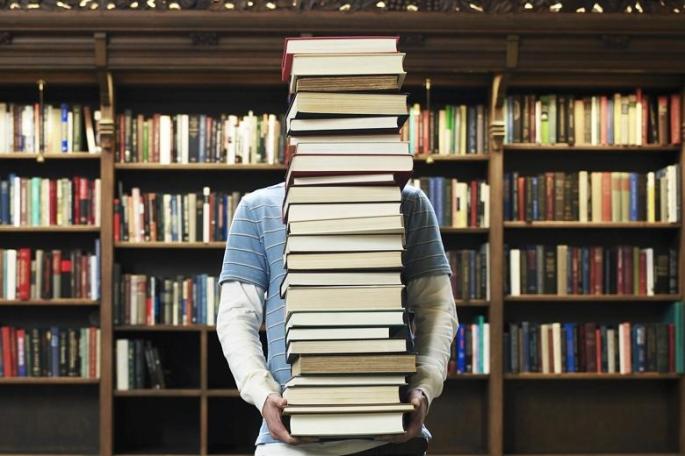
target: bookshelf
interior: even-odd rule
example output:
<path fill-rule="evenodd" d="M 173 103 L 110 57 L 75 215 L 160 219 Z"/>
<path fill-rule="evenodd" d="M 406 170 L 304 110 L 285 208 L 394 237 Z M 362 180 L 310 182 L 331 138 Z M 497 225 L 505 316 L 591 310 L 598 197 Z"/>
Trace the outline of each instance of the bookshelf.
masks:
<path fill-rule="evenodd" d="M 462 323 L 484 314 L 491 327 L 490 375 L 449 375 L 442 396 L 431 407 L 428 425 L 434 436 L 430 453 L 447 455 L 646 454 L 672 455 L 685 453 L 685 378 L 675 374 L 505 374 L 503 368 L 503 326 L 511 320 L 568 318 L 576 314 L 599 319 L 621 316 L 650 319 L 672 302 L 680 299 L 685 278 L 685 240 L 681 223 L 504 222 L 502 201 L 504 173 L 511 167 L 563 170 L 571 162 L 611 163 L 619 158 L 633 170 L 684 161 L 683 146 L 588 146 L 503 144 L 503 98 L 510 93 L 629 91 L 638 86 L 656 91 L 681 92 L 685 65 L 682 58 L 685 18 L 668 15 L 557 15 L 523 14 L 515 20 L 500 15 L 419 13 L 355 13 L 344 16 L 325 11 L 254 13 L 225 11 L 137 11 L 86 12 L 4 11 L 0 23 L 10 37 L 0 56 L 0 99 L 34 100 L 36 79 L 48 80 L 48 92 L 55 102 L 89 100 L 103 112 L 102 154 L 45 154 L 0 153 L 0 169 L 58 176 L 84 172 L 102 179 L 102 208 L 112 208 L 118 182 L 155 191 L 196 191 L 201 185 L 246 191 L 280 181 L 283 165 L 263 165 L 114 163 L 116 113 L 129 109 L 151 112 L 217 111 L 230 105 L 230 112 L 282 112 L 286 105 L 285 89 L 278 79 L 282 37 L 298 34 L 401 34 L 401 49 L 408 53 L 406 86 L 417 102 L 423 101 L 423 81 L 432 78 L 434 104 L 474 101 L 488 105 L 490 153 L 462 156 L 418 155 L 414 163 L 418 175 L 486 179 L 490 186 L 490 228 L 441 229 L 447 249 L 476 248 L 486 240 L 491 246 L 490 300 L 456 300 Z M 101 379 L 0 379 L 0 448 L 0 453 L 38 455 L 74 454 L 127 455 L 249 455 L 260 416 L 254 408 L 243 403 L 227 370 L 213 326 L 113 326 L 112 269 L 116 260 L 131 272 L 167 274 L 218 271 L 224 243 L 114 243 L 112 212 L 103 210 L 100 227 L 0 227 L 1 245 L 89 245 L 96 236 L 101 242 L 101 300 L 0 301 L 0 321 L 81 322 L 95 312 L 102 331 Z M 649 296 L 504 296 L 504 243 L 551 240 L 559 236 L 588 236 L 603 242 L 613 236 L 664 239 L 678 247 L 680 293 Z M 181 362 L 169 365 L 180 381 L 165 390 L 114 390 L 114 342 L 118 337 L 145 338 L 179 355 Z M 193 45 L 189 32 L 218 37 L 215 44 Z M 28 435 L 25 422 L 39 423 Z M 27 39 L 44 44 L 29 48 Z"/>

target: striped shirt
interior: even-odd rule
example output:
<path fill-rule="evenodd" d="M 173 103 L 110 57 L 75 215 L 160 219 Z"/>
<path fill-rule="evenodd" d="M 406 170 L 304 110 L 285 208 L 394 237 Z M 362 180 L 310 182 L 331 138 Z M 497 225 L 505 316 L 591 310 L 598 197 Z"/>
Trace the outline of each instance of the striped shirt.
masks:
<path fill-rule="evenodd" d="M 281 210 L 284 197 L 284 184 L 280 183 L 251 193 L 242 199 L 236 210 L 229 234 L 219 283 L 234 280 L 253 284 L 267 291 L 264 310 L 268 349 L 267 366 L 275 380 L 282 386 L 291 379 L 291 369 L 286 359 L 285 328 L 285 301 L 280 297 L 279 289 L 285 275 L 283 256 L 286 239 L 286 228 L 282 221 Z M 401 211 L 404 217 L 406 242 L 403 258 L 403 281 L 405 282 L 424 276 L 451 273 L 444 250 L 435 214 L 428 199 L 421 190 L 407 185 L 402 192 Z M 273 443 L 266 424 L 262 424 L 256 444 Z"/>

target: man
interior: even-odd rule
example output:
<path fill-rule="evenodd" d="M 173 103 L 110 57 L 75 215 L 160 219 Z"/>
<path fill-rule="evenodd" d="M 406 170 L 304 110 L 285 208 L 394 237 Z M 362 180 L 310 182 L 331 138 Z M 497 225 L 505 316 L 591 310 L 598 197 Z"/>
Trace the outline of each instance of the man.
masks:
<path fill-rule="evenodd" d="M 264 419 L 256 443 L 256 455 L 382 455 L 424 455 L 430 435 L 423 424 L 432 400 L 441 394 L 450 355 L 450 346 L 455 335 L 458 323 L 449 277 L 451 272 L 445 255 L 435 214 L 428 199 L 420 189 L 406 186 L 402 192 L 401 210 L 404 217 L 406 241 L 403 276 L 407 289 L 407 307 L 415 312 L 415 346 L 417 354 L 417 371 L 409 380 L 406 400 L 415 405 L 415 411 L 409 414 L 405 434 L 398 436 L 369 439 L 351 439 L 321 442 L 300 441 L 289 434 L 282 421 L 282 411 L 287 402 L 281 397 L 282 388 L 291 377 L 290 365 L 286 362 L 285 325 L 285 301 L 279 296 L 279 288 L 285 274 L 282 262 L 287 230 L 280 217 L 285 185 L 281 183 L 251 193 L 243 198 L 238 206 L 230 229 L 220 278 L 221 300 L 217 320 L 218 337 L 242 398 L 257 407 Z M 258 331 L 263 322 L 266 328 L 269 359 L 264 358 Z"/>

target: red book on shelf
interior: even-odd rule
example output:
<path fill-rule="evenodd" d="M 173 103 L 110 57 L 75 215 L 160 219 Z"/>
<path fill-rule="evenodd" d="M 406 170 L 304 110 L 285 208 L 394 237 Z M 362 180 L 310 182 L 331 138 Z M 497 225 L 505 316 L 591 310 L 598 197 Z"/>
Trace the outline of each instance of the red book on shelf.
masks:
<path fill-rule="evenodd" d="M 89 187 L 90 183 L 88 179 L 82 177 L 79 181 L 79 198 L 80 216 L 77 223 L 85 225 L 89 223 L 89 219 L 90 215 L 87 209 L 88 205 L 88 199 Z"/>
<path fill-rule="evenodd" d="M 646 252 L 642 251 L 640 252 L 639 277 L 639 295 L 647 295 L 647 285 L 646 281 L 647 267 L 647 256 Z"/>
<path fill-rule="evenodd" d="M 28 248 L 20 248 L 18 254 L 18 285 L 17 289 L 18 293 L 18 298 L 21 300 L 26 300 L 30 299 L 31 265 L 31 250 Z"/>
<path fill-rule="evenodd" d="M 470 181 L 470 214 L 469 227 L 477 227 L 478 225 L 478 189 L 479 185 L 477 181 Z"/>
<path fill-rule="evenodd" d="M 11 369 L 11 364 L 9 361 L 11 360 L 10 343 L 10 327 L 4 326 L 0 328 L 0 335 L 2 339 L 3 377 L 10 377 L 12 372 Z"/>
<path fill-rule="evenodd" d="M 333 36 L 329 37 L 291 37 L 285 38 L 284 49 L 281 65 L 282 81 L 289 81 L 294 51 L 292 44 L 296 44 L 295 42 L 304 40 L 308 41 L 321 40 L 341 40 L 345 41 L 352 40 L 378 40 L 378 45 L 383 46 L 378 48 L 377 52 L 397 52 L 397 45 L 399 38 L 398 36 L 387 37 L 379 36 L 350 36 L 340 37 Z M 332 48 L 327 51 L 324 43 L 322 43 L 321 49 L 316 52 L 323 53 L 357 53 L 363 51 L 360 49 L 352 49 L 351 47 L 344 52 L 340 52 L 340 47 Z M 394 41 L 394 47 L 391 43 L 387 43 L 388 40 Z M 368 50 L 363 52 L 369 52 Z"/>
<path fill-rule="evenodd" d="M 98 362 L 97 355 L 97 346 L 96 329 L 98 328 L 92 327 L 88 327 L 88 341 L 89 347 L 88 352 L 89 356 L 88 360 L 89 364 L 88 374 L 89 378 L 96 378 L 96 363 Z"/>
<path fill-rule="evenodd" d="M 545 207 L 546 211 L 545 216 L 545 220 L 549 221 L 554 220 L 555 206 L 555 189 L 554 185 L 555 177 L 553 172 L 545 172 L 545 194 L 546 202 Z"/>
<path fill-rule="evenodd" d="M 571 262 L 572 270 L 571 268 L 572 292 L 574 295 L 579 293 L 580 269 L 580 253 L 579 248 L 571 248 Z"/>
<path fill-rule="evenodd" d="M 668 119 L 668 110 L 669 96 L 659 96 L 657 100 L 658 100 L 657 122 L 658 128 L 658 143 L 663 145 L 669 143 L 668 139 L 668 134 L 670 129 L 668 124 L 670 119 Z"/>
<path fill-rule="evenodd" d="M 9 359 L 10 365 L 10 377 L 16 377 L 18 369 L 17 362 L 17 339 L 16 328 L 10 327 L 9 333 L 10 355 Z"/>
<path fill-rule="evenodd" d="M 517 180 L 518 213 L 517 216 L 519 221 L 526 221 L 526 191 L 525 187 L 526 183 L 526 177 L 518 177 Z"/>
<path fill-rule="evenodd" d="M 608 145 L 608 96 L 600 96 L 600 145 Z"/>
<path fill-rule="evenodd" d="M 641 93 L 641 89 L 639 89 L 639 99 L 637 100 L 641 102 L 642 116 L 642 122 L 640 126 L 641 131 L 642 143 L 644 145 L 649 143 L 648 139 L 649 121 L 649 98 Z"/>
<path fill-rule="evenodd" d="M 600 247 L 595 247 L 594 250 L 595 275 L 594 285 L 593 288 L 594 294 L 602 294 L 603 290 L 603 266 L 604 262 L 603 255 L 603 249 Z"/>
<path fill-rule="evenodd" d="M 428 110 L 422 110 L 421 115 L 422 113 L 422 143 L 423 141 L 422 153 L 429 154 L 433 151 L 430 150 L 430 125 L 429 118 L 430 114 Z"/>
<path fill-rule="evenodd" d="M 667 325 L 668 333 L 668 358 L 669 372 L 676 372 L 675 359 L 675 354 L 676 350 L 675 345 L 675 326 L 672 322 Z"/>
<path fill-rule="evenodd" d="M 670 140 L 671 144 L 681 144 L 681 98 L 680 94 L 676 93 L 671 95 L 670 112 L 670 128 L 671 136 Z"/>
<path fill-rule="evenodd" d="M 600 328 L 595 328 L 595 342 L 596 372 L 601 374 L 602 370 L 602 354 L 601 333 Z"/>
<path fill-rule="evenodd" d="M 57 193 L 56 189 L 57 183 L 55 179 L 49 179 L 49 199 L 50 203 L 49 208 L 49 225 L 57 225 L 57 204 L 58 206 L 57 197 Z"/>
<path fill-rule="evenodd" d="M 113 234 L 115 243 L 121 241 L 121 215 L 119 207 L 120 203 L 118 197 L 113 200 L 114 211 L 113 216 Z"/>
<path fill-rule="evenodd" d="M 577 329 L 577 335 L 578 339 L 577 343 L 578 355 L 578 364 L 576 367 L 578 372 L 587 372 L 586 363 L 587 363 L 586 359 L 588 355 L 586 351 L 586 332 L 584 328 L 583 324 L 578 324 Z"/>
<path fill-rule="evenodd" d="M 612 222 L 612 180 L 610 172 L 602 172 L 601 176 L 602 194 L 602 222 Z"/>
<path fill-rule="evenodd" d="M 617 262 L 616 269 L 616 277 L 617 281 L 616 284 L 617 294 L 625 294 L 625 290 L 624 271 L 625 268 L 623 250 L 621 246 L 616 249 Z"/>

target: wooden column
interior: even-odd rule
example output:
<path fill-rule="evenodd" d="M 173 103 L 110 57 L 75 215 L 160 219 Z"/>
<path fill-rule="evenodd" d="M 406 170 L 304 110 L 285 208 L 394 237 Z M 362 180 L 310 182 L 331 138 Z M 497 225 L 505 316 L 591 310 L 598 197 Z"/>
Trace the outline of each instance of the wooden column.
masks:
<path fill-rule="evenodd" d="M 683 223 L 682 204 L 685 200 L 685 185 L 681 185 L 681 193 L 679 196 L 681 203 L 681 213 L 679 214 L 681 226 L 679 230 L 678 244 L 678 293 L 682 300 L 685 295 L 685 235 L 683 231 Z M 681 376 L 678 381 L 678 420 L 679 454 L 685 455 L 685 377 Z M 679 170 L 681 183 L 685 182 L 685 97 L 685 86 L 681 90 L 681 124 L 680 128 L 681 140 L 681 145 L 679 159 Z"/>
<path fill-rule="evenodd" d="M 101 224 L 100 231 L 101 253 L 101 289 L 100 312 L 101 346 L 100 411 L 100 456 L 110 456 L 113 452 L 113 359 L 114 353 L 112 309 L 112 274 L 114 258 L 113 243 L 113 219 L 114 165 L 113 160 L 114 144 L 114 94 L 112 76 L 107 70 L 107 36 L 103 33 L 95 33 L 95 51 L 97 76 L 100 89 L 100 134 L 99 141 L 101 148 L 100 172 L 101 186 Z"/>
<path fill-rule="evenodd" d="M 488 174 L 488 180 L 490 187 L 490 226 L 489 233 L 490 255 L 490 305 L 489 309 L 490 337 L 490 372 L 488 396 L 488 405 L 489 425 L 488 432 L 489 452 L 490 456 L 500 456 L 503 452 L 503 365 L 502 359 L 503 343 L 502 339 L 503 329 L 503 275 L 504 271 L 503 264 L 504 251 L 503 246 L 503 203 L 502 199 L 503 165 L 503 147 L 504 125 L 502 105 L 504 86 L 504 75 L 496 74 L 493 78 L 490 96 L 489 123 L 490 156 Z"/>

